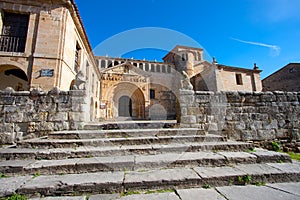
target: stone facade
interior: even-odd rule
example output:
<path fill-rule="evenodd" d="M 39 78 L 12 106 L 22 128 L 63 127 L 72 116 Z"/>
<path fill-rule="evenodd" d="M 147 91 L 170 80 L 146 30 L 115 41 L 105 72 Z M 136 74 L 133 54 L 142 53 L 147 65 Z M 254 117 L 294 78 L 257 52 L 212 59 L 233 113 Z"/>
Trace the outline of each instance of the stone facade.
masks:
<path fill-rule="evenodd" d="M 86 90 L 91 98 L 88 101 L 91 106 L 90 113 L 90 120 L 92 121 L 96 118 L 99 102 L 100 78 L 100 74 L 95 62 L 92 50 L 86 34 L 75 3 L 73 0 L 61 0 L 43 1 L 39 0 L 19 1 L 6 0 L 0 2 L 0 28 L 1 32 L 0 41 L 0 90 L 11 86 L 15 91 L 29 90 L 33 88 L 40 88 L 46 92 L 55 87 L 65 91 L 73 88 L 76 74 L 80 71 L 84 74 L 87 88 L 94 88 L 94 90 Z M 21 30 L 17 27 L 27 23 L 29 24 Z M 25 45 L 23 49 L 17 47 L 21 45 Z"/>
<path fill-rule="evenodd" d="M 86 92 L 82 90 L 75 90 L 66 92 L 61 91 L 57 88 L 54 88 L 47 93 L 37 89 L 30 91 L 22 91 L 16 92 L 11 88 L 8 89 L 0 91 L 0 144 L 11 144 L 19 140 L 30 138 L 39 137 L 45 135 L 50 131 L 67 130 L 72 130 L 81 128 L 84 122 L 89 121 L 89 119 L 85 118 L 85 113 L 88 108 L 86 98 Z"/>
<path fill-rule="evenodd" d="M 209 132 L 224 135 L 231 139 L 249 141 L 267 141 L 279 139 L 298 140 L 300 139 L 300 121 L 299 117 L 300 113 L 300 93 L 284 92 L 205 92 L 196 92 L 194 96 L 191 92 L 189 95 L 181 95 L 181 102 L 189 102 L 190 106 L 181 108 L 181 123 L 185 126 L 194 125 L 192 126 L 197 126 Z"/>
<path fill-rule="evenodd" d="M 173 49 L 163 58 L 164 62 L 153 62 L 149 61 L 120 58 L 103 57 L 97 56 L 96 58 L 98 67 L 101 73 L 101 96 L 100 94 L 102 108 L 100 111 L 100 118 L 104 119 L 117 118 L 124 115 L 119 108 L 125 108 L 126 112 L 133 118 L 144 119 L 174 119 L 181 114 L 178 110 L 178 97 L 181 86 L 181 80 L 185 78 L 184 74 L 186 74 L 186 78 L 191 80 L 192 85 L 195 91 L 261 91 L 260 71 L 255 65 L 255 69 L 248 69 L 226 66 L 217 64 L 215 60 L 211 63 L 203 59 L 203 49 L 178 45 Z M 121 96 L 129 99 L 127 105 L 120 103 Z"/>
<path fill-rule="evenodd" d="M 175 70 L 173 65 L 162 62 L 154 62 L 121 58 L 99 57 L 96 57 L 101 74 L 101 95 L 100 95 L 102 107 L 100 111 L 100 115 L 102 119 L 107 119 L 123 117 L 130 117 L 136 119 L 176 119 L 176 107 L 178 92 L 182 75 Z M 120 99 L 128 98 L 129 102 L 121 102 Z"/>
<path fill-rule="evenodd" d="M 264 91 L 282 91 L 299 92 L 300 90 L 300 63 L 289 63 L 289 64 L 280 69 L 264 79 L 263 80 L 262 82 Z"/>

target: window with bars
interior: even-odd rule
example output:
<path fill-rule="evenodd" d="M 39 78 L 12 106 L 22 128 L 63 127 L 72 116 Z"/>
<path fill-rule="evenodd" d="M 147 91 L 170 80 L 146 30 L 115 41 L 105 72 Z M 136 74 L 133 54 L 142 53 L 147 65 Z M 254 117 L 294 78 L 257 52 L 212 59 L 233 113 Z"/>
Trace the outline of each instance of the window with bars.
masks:
<path fill-rule="evenodd" d="M 0 37 L 0 51 L 11 52 L 23 52 L 25 51 L 25 47 L 27 35 L 29 19 L 29 14 L 23 14 L 4 12 L 3 19 L 3 24 L 2 31 Z"/>

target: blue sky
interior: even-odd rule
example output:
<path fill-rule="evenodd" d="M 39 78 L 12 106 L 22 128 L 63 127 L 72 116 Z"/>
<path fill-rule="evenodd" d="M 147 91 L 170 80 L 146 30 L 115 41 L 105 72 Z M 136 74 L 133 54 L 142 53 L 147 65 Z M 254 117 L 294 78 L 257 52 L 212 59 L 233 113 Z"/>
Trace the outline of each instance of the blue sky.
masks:
<path fill-rule="evenodd" d="M 205 57 L 209 60 L 213 57 L 216 57 L 219 63 L 232 66 L 248 68 L 252 68 L 255 62 L 263 71 L 261 75 L 264 78 L 290 62 L 300 62 L 300 0 L 187 0 L 183 1 L 175 0 L 75 0 L 82 18 L 87 33 L 93 49 L 107 41 L 115 40 L 116 36 L 124 36 L 118 45 L 102 49 L 101 54 L 112 56 L 132 57 L 136 59 L 142 59 L 162 61 L 161 59 L 169 49 L 157 48 L 156 43 L 163 43 L 165 48 L 171 48 L 171 44 L 189 45 L 190 43 L 169 35 L 180 34 L 187 37 L 195 41 L 203 47 L 210 56 Z M 129 52 L 122 51 L 122 55 L 114 55 L 112 50 L 130 44 L 136 44 L 142 41 L 153 42 L 153 47 L 146 46 L 142 49 L 133 49 Z M 123 35 L 124 31 L 133 30 L 145 30 L 144 27 L 154 27 L 153 31 L 160 30 L 167 30 L 160 36 L 142 33 L 129 37 Z"/>

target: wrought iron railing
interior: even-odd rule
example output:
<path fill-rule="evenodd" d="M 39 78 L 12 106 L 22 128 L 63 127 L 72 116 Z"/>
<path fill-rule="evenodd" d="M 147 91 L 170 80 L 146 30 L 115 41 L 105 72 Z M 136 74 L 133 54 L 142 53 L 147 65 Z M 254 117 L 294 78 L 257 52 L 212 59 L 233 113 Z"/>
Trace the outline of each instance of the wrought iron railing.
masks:
<path fill-rule="evenodd" d="M 0 51 L 9 52 L 24 52 L 25 50 L 25 48 L 26 38 L 20 37 L 10 36 L 4 35 L 0 35 Z"/>

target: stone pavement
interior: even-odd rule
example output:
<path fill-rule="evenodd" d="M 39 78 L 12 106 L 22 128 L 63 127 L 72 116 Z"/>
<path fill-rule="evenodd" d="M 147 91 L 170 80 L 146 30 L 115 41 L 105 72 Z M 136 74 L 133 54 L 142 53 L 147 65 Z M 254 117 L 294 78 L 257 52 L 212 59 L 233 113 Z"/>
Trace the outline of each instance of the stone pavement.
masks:
<path fill-rule="evenodd" d="M 289 183 L 283 183 L 267 184 L 263 186 L 248 185 L 244 186 L 230 186 L 211 188 L 207 189 L 201 188 L 179 189 L 175 189 L 174 191 L 152 191 L 152 194 L 135 194 L 131 195 L 123 196 L 119 194 L 105 194 L 84 196 L 70 197 L 57 197 L 35 198 L 29 199 L 32 200 L 95 200 L 199 200 L 264 200 L 300 200 L 300 182 L 291 182 Z"/>
<path fill-rule="evenodd" d="M 108 124 L 105 130 L 92 130 L 98 128 L 97 124 L 91 126 L 89 130 L 61 131 L 49 133 L 48 137 L 37 138 L 20 141 L 16 146 L 0 148 L 0 171 L 1 175 L 0 182 L 0 197 L 7 197 L 15 193 L 26 195 L 31 198 L 38 197 L 46 197 L 50 199 L 88 199 L 84 195 L 89 194 L 89 199 L 197 199 L 197 195 L 201 199 L 226 199 L 235 198 L 242 199 L 237 191 L 244 189 L 243 195 L 259 193 L 269 194 L 264 190 L 272 190 L 276 197 L 283 195 L 284 199 L 289 199 L 292 194 L 281 193 L 283 191 L 294 190 L 292 185 L 282 185 L 271 187 L 267 186 L 257 187 L 250 184 L 260 184 L 300 182 L 300 163 L 292 161 L 287 154 L 255 148 L 252 143 L 227 140 L 224 136 L 208 134 L 196 128 L 176 128 L 169 125 L 162 127 L 163 123 L 138 122 L 139 129 L 132 129 L 135 123 L 123 123 L 124 129 L 116 129 L 113 124 Z M 152 194 L 128 195 L 136 193 L 149 193 L 150 190 Z M 215 188 L 206 190 L 202 187 L 210 187 Z M 245 184 L 249 186 L 237 186 Z M 153 128 L 157 126 L 162 128 Z"/>

